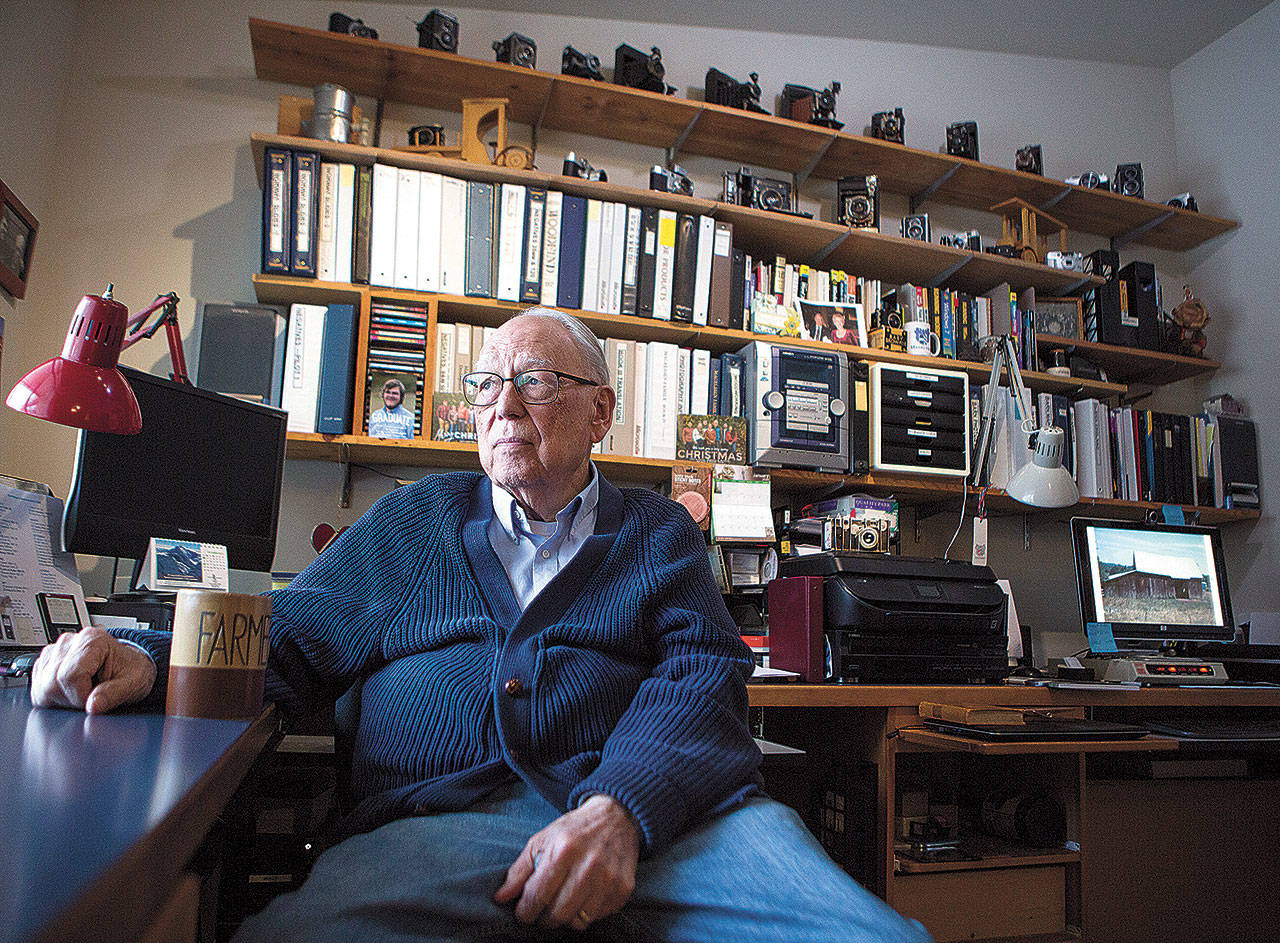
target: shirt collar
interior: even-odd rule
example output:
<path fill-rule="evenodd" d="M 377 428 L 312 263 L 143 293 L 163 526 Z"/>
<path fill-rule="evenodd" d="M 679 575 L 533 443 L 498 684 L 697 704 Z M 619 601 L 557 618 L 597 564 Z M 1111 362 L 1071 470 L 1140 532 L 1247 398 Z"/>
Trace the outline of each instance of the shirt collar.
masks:
<path fill-rule="evenodd" d="M 524 534 L 534 533 L 527 516 L 514 497 L 490 478 L 494 516 L 507 536 L 513 540 L 520 540 Z M 554 518 L 558 529 L 564 526 L 566 521 L 573 520 L 575 531 L 585 512 L 594 511 L 598 503 L 599 489 L 599 479 L 593 462 L 589 462 L 589 480 L 587 486 L 566 505 Z"/>

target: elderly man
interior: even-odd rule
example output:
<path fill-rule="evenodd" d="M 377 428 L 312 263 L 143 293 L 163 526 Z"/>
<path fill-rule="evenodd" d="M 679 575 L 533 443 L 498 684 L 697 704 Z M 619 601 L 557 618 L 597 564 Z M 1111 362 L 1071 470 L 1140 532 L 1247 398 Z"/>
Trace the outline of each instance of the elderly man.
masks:
<path fill-rule="evenodd" d="M 713 582 L 700 533 L 682 507 L 648 491 L 619 491 L 594 469 L 589 452 L 610 428 L 615 400 L 598 342 L 579 320 L 550 309 L 533 309 L 507 322 L 486 345 L 463 386 L 475 410 L 483 472 L 433 475 L 384 497 L 275 598 L 268 694 L 293 714 L 360 686 L 360 718 L 354 741 L 352 835 L 321 855 L 303 889 L 277 899 L 241 929 L 246 940 L 531 940 L 575 931 L 604 940 L 928 940 L 927 934 L 857 886 L 827 858 L 791 811 L 761 794 L 758 753 L 746 725 L 745 679 L 752 665 Z M 103 711 L 130 700 L 162 697 L 166 649 L 158 634 L 120 632 L 132 645 L 90 629 L 49 646 L 34 670 L 35 702 Z"/>

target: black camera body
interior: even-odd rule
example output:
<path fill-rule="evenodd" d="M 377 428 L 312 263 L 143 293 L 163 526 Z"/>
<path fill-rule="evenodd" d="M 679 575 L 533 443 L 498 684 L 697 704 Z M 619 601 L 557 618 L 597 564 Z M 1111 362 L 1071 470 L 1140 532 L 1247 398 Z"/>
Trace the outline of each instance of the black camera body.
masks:
<path fill-rule="evenodd" d="M 977 123 L 972 121 L 954 123 L 948 126 L 946 133 L 947 147 L 947 154 L 977 161 L 979 157 Z"/>
<path fill-rule="evenodd" d="M 339 12 L 334 12 L 330 14 L 328 31 L 377 40 L 378 36 L 377 31 L 365 25 L 361 19 L 353 18 Z"/>
<path fill-rule="evenodd" d="M 842 88 L 838 81 L 833 81 L 829 87 L 820 91 L 809 87 L 791 84 L 784 85 L 777 116 L 839 130 L 844 124 L 834 119 L 836 96 Z"/>
<path fill-rule="evenodd" d="M 755 175 L 749 168 L 742 167 L 737 171 L 724 172 L 724 185 L 723 202 L 783 213 L 794 214 L 792 199 L 792 188 L 790 182 Z"/>
<path fill-rule="evenodd" d="M 536 43 L 528 37 L 514 32 L 505 39 L 491 43 L 496 55 L 496 61 L 533 69 L 536 63 Z"/>
<path fill-rule="evenodd" d="M 836 222 L 852 228 L 878 231 L 880 220 L 878 196 L 878 178 L 874 175 L 841 177 L 837 182 Z"/>
<path fill-rule="evenodd" d="M 1119 164 L 1112 180 L 1112 190 L 1127 196 L 1135 197 L 1140 199 L 1144 197 L 1144 190 L 1142 168 L 1140 163 Z"/>
<path fill-rule="evenodd" d="M 911 214 L 903 217 L 900 224 L 900 233 L 904 238 L 927 242 L 931 241 L 931 232 L 928 214 Z"/>
<path fill-rule="evenodd" d="M 1043 175 L 1042 149 L 1041 145 L 1028 145 L 1017 150 L 1015 158 L 1015 170 L 1039 175 Z"/>
<path fill-rule="evenodd" d="M 653 165 L 650 170 L 649 181 L 649 189 L 653 191 L 675 193 L 687 196 L 693 196 L 693 187 L 690 179 L 685 171 L 678 165 L 674 165 L 669 169 L 661 165 Z"/>
<path fill-rule="evenodd" d="M 871 118 L 871 135 L 876 138 L 903 144 L 905 131 L 905 119 L 901 108 L 895 108 L 892 112 L 886 111 L 873 114 Z"/>
<path fill-rule="evenodd" d="M 425 18 L 416 25 L 419 36 L 418 47 L 453 53 L 458 52 L 459 26 L 457 18 L 448 12 L 433 8 Z"/>
<path fill-rule="evenodd" d="M 411 146 L 418 146 L 441 147 L 445 145 L 444 129 L 442 125 L 437 124 L 413 126 L 408 130 L 408 141 Z"/>
<path fill-rule="evenodd" d="M 592 181 L 607 182 L 607 175 L 605 171 L 595 169 L 583 158 L 577 156 L 575 152 L 571 152 L 565 157 L 562 168 L 562 175 Z"/>
<path fill-rule="evenodd" d="M 981 235 L 977 230 L 970 230 L 962 233 L 945 234 L 939 238 L 939 244 L 954 248 L 976 252 L 982 252 Z"/>
<path fill-rule="evenodd" d="M 563 49 L 561 74 L 575 76 L 604 82 L 604 77 L 600 69 L 600 62 L 596 55 L 582 53 L 571 46 L 567 46 Z"/>
<path fill-rule="evenodd" d="M 665 94 L 674 94 L 675 88 L 665 84 L 665 68 L 662 62 L 660 49 L 655 45 L 648 55 L 625 43 L 618 46 L 615 51 L 614 84 Z"/>
<path fill-rule="evenodd" d="M 1166 205 L 1191 211 L 1198 212 L 1198 206 L 1194 197 L 1189 191 L 1178 195 L 1168 200 Z"/>
<path fill-rule="evenodd" d="M 985 248 L 986 253 L 1017 260 L 1020 256 L 1018 249 L 1012 245 L 996 244 Z"/>
<path fill-rule="evenodd" d="M 758 104 L 761 92 L 758 82 L 758 73 L 749 73 L 750 82 L 745 83 L 739 82 L 720 70 L 712 68 L 707 71 L 705 81 L 705 98 L 707 102 L 757 113 L 768 113 Z"/>

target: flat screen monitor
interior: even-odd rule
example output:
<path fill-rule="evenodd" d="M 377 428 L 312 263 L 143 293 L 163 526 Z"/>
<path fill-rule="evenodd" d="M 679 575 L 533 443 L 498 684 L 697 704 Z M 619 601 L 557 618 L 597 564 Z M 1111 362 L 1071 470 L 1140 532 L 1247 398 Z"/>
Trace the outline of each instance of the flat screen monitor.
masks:
<path fill-rule="evenodd" d="M 142 559 L 153 536 L 226 545 L 230 568 L 269 572 L 274 555 L 285 450 L 286 412 L 121 367 L 139 402 L 143 424 L 140 434 L 125 435 L 80 431 L 75 467 L 63 518 L 63 548 L 79 553 Z"/>
<path fill-rule="evenodd" d="M 1168 641 L 1232 641 L 1235 633 L 1219 530 L 1209 527 L 1095 519 L 1072 518 L 1071 527 L 1082 622 L 1109 623 L 1118 645 L 1127 648 L 1154 648 Z"/>

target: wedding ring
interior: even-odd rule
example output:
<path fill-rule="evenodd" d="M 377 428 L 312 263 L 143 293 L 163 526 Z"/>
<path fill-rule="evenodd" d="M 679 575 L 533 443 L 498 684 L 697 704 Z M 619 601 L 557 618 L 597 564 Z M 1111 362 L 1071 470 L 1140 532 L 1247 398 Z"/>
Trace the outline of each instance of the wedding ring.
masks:
<path fill-rule="evenodd" d="M 590 924 L 591 920 L 587 913 L 584 909 L 580 909 L 577 913 L 576 919 L 581 922 L 584 928 Z"/>

